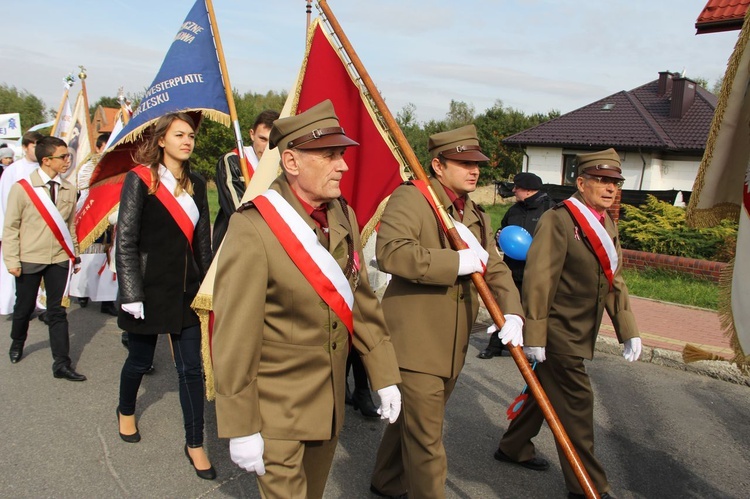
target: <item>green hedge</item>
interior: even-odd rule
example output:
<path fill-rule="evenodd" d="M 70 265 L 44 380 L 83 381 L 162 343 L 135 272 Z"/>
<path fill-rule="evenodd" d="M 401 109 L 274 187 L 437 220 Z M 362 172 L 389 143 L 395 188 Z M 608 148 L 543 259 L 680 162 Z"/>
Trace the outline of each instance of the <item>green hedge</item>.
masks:
<path fill-rule="evenodd" d="M 625 215 L 619 222 L 619 231 L 623 248 L 656 253 L 715 261 L 726 262 L 733 258 L 736 246 L 737 222 L 724 220 L 721 224 L 714 227 L 697 229 L 688 227 L 685 222 L 685 208 L 675 206 L 658 200 L 652 196 L 648 196 L 647 203 L 638 207 L 623 204 Z"/>

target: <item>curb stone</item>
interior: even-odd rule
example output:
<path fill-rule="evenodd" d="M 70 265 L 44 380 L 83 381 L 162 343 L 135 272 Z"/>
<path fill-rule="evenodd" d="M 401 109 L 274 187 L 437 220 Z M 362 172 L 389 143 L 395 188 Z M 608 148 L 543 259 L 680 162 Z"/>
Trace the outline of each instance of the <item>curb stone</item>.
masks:
<path fill-rule="evenodd" d="M 750 386 L 750 377 L 738 369 L 736 364 L 725 361 L 699 361 L 687 364 L 683 360 L 681 352 L 658 348 L 649 347 L 644 345 L 638 362 L 645 362 L 686 371 L 745 386 Z M 601 353 L 616 355 L 622 355 L 622 347 L 616 339 L 599 335 L 596 342 L 595 351 Z M 473 334 L 484 330 L 493 323 L 485 307 L 480 306 L 479 313 L 477 320 L 472 330 Z"/>

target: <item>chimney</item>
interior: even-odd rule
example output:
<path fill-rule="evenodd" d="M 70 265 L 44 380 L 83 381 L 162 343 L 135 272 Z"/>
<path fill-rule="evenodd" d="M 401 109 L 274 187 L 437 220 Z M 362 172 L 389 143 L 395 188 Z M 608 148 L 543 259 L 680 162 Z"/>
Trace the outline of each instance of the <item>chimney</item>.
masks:
<path fill-rule="evenodd" d="M 659 74 L 657 93 L 658 96 L 663 96 L 671 90 L 674 76 L 674 74 L 669 71 L 660 71 Z"/>
<path fill-rule="evenodd" d="M 688 78 L 682 77 L 675 77 L 673 82 L 670 109 L 670 118 L 682 118 L 692 105 L 695 99 L 696 87 L 696 83 Z"/>

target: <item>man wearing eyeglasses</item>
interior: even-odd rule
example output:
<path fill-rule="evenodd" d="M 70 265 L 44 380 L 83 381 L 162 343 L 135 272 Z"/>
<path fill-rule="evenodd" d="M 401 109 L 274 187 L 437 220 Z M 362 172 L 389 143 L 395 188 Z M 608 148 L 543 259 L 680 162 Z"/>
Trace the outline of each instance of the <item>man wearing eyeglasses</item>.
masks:
<path fill-rule="evenodd" d="M 641 342 L 622 273 L 622 254 L 617 227 L 606 211 L 611 207 L 624 180 L 619 155 L 613 148 L 602 151 L 577 155 L 577 193 L 545 213 L 539 221 L 528 253 L 522 293 L 526 320 L 524 335 L 524 351 L 529 360 L 537 362 L 536 374 L 595 486 L 602 498 L 612 497 L 604 469 L 594 454 L 593 410 L 594 397 L 583 359 L 592 360 L 596 340 L 604 310 L 611 316 L 619 342 L 624 343 L 624 358 L 631 362 L 637 360 L 641 351 Z M 521 412 L 511 423 L 502 438 L 495 459 L 535 469 L 527 465 L 537 459 L 532 438 L 537 435 L 544 418 L 535 400 L 530 398 Z M 570 498 L 584 497 L 583 492 L 569 463 L 558 445 L 558 455 Z"/>
<path fill-rule="evenodd" d="M 32 172 L 27 179 L 21 179 L 11 187 L 3 229 L 3 258 L 8 270 L 16 279 L 16 300 L 14 308 L 9 355 L 11 363 L 18 363 L 22 359 L 30 318 L 34 308 L 38 289 L 43 278 L 47 295 L 47 315 L 51 350 L 54 361 L 52 369 L 54 377 L 74 381 L 83 381 L 87 378 L 73 369 L 69 355 L 68 321 L 62 301 L 70 274 L 70 266 L 78 273 L 80 262 L 74 224 L 76 201 L 76 188 L 60 176 L 70 168 L 70 155 L 64 141 L 55 137 L 44 137 L 36 143 L 36 153 L 40 167 Z"/>

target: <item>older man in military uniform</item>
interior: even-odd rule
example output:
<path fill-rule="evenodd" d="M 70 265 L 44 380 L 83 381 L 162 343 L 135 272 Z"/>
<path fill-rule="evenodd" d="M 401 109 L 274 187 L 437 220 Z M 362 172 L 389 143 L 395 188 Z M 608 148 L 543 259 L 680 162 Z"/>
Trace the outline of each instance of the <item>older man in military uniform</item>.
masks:
<path fill-rule="evenodd" d="M 536 374 L 601 497 L 610 497 L 610 487 L 602 465 L 594 455 L 593 413 L 594 397 L 583 359 L 592 359 L 596 340 L 604 310 L 611 316 L 619 341 L 625 345 L 623 356 L 629 361 L 637 360 L 641 351 L 641 342 L 633 313 L 630 307 L 628 291 L 622 276 L 622 255 L 617 227 L 606 211 L 612 205 L 624 179 L 618 154 L 613 148 L 602 151 L 577 155 L 577 193 L 544 214 L 538 223 L 528 255 L 523 284 L 523 302 L 527 320 L 524 337 L 524 350 L 531 361 L 537 361 Z M 535 456 L 535 449 L 531 439 L 537 435 L 543 421 L 541 410 L 532 398 L 512 422 L 500 442 L 494 458 L 538 470 L 541 459 Z M 583 497 L 581 486 L 559 445 L 558 453 L 570 498 Z"/>
<path fill-rule="evenodd" d="M 470 332 L 478 312 L 479 299 L 469 274 L 486 271 L 484 277 L 505 315 L 506 322 L 501 333 L 505 342 L 512 339 L 521 340 L 523 320 L 519 294 L 512 280 L 510 271 L 495 251 L 489 217 L 468 197 L 476 188 L 479 175 L 479 162 L 488 160 L 481 150 L 474 125 L 432 135 L 429 139 L 432 172 L 431 187 L 456 222 L 459 233 L 470 248 L 458 251 L 451 249 L 439 220 L 432 207 L 426 183 L 417 181 L 398 187 L 391 197 L 383 214 L 377 239 L 376 256 L 380 270 L 393 274 L 382 303 L 401 371 L 403 403 L 403 411 L 398 423 L 387 428 L 379 449 L 370 489 L 378 495 L 401 496 L 407 492 L 410 499 L 444 497 L 447 472 L 447 458 L 442 442 L 442 432 L 445 407 L 464 364 Z"/>
<path fill-rule="evenodd" d="M 399 375 L 396 359 L 380 306 L 368 282 L 355 215 L 341 196 L 340 181 L 348 168 L 343 158 L 346 147 L 359 145 L 344 134 L 330 101 L 325 101 L 298 115 L 274 121 L 268 145 L 280 148 L 282 172 L 267 192 L 241 207 L 240 212 L 232 216 L 219 259 L 214 290 L 215 328 L 213 346 L 218 436 L 230 439 L 230 458 L 241 467 L 257 474 L 261 496 L 322 498 L 344 416 L 345 370 L 350 343 L 359 352 L 381 400 L 380 416 L 395 421 L 400 410 Z"/>

